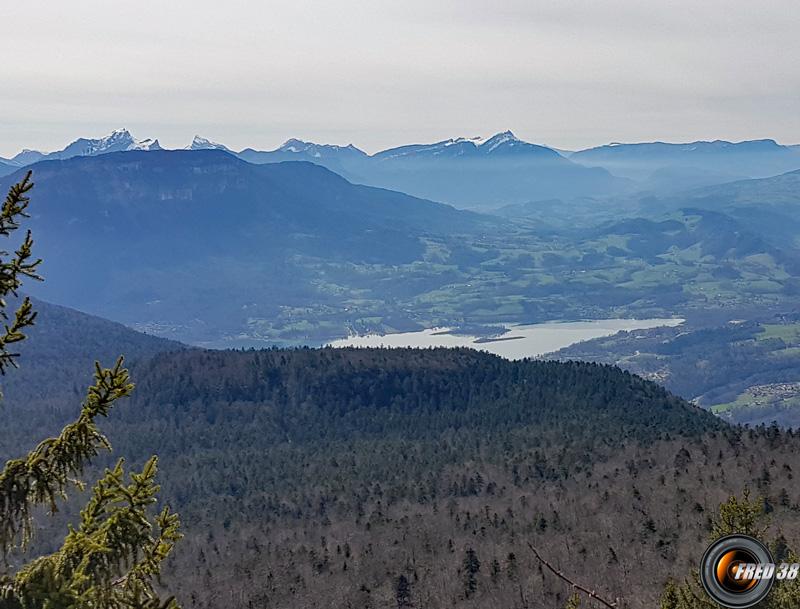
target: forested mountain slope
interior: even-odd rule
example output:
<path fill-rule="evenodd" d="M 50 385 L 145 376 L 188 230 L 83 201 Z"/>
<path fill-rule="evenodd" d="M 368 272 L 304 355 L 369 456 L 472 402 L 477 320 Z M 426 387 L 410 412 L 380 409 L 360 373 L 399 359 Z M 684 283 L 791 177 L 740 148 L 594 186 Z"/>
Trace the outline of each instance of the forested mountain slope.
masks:
<path fill-rule="evenodd" d="M 706 413 L 668 395 L 661 388 L 613 368 L 582 363 L 510 362 L 472 351 L 301 350 L 241 353 L 192 352 L 154 357 L 149 367 L 139 369 L 139 392 L 120 418 L 114 440 L 126 453 L 140 453 L 142 438 L 157 439 L 167 482 L 164 491 L 182 510 L 190 534 L 172 572 L 192 607 L 395 607 L 401 575 L 408 581 L 414 604 L 424 607 L 557 607 L 570 591 L 540 571 L 526 544 L 533 543 L 559 564 L 602 584 L 609 595 L 626 597 L 633 608 L 652 606 L 668 574 L 682 577 L 701 554 L 709 518 L 721 501 L 749 484 L 788 514 L 780 523 L 791 531 L 798 524 L 791 476 L 800 465 L 795 437 L 775 431 L 750 433 L 731 430 Z M 482 565 L 471 577 L 465 566 L 472 556 Z"/>
<path fill-rule="evenodd" d="M 533 543 L 552 561 L 588 578 L 610 596 L 623 596 L 633 609 L 653 607 L 669 574 L 682 577 L 702 553 L 710 517 L 721 500 L 749 485 L 765 496 L 787 536 L 800 525 L 792 476 L 800 466 L 800 443 L 792 434 L 773 430 L 740 431 L 671 395 L 658 386 L 612 367 L 584 363 L 512 362 L 469 350 L 365 350 L 301 349 L 236 352 L 188 351 L 158 354 L 133 366 L 134 397 L 114 411 L 104 425 L 117 452 L 141 461 L 155 451 L 160 455 L 164 497 L 181 512 L 186 536 L 165 573 L 165 581 L 178 592 L 184 607 L 230 608 L 263 607 L 397 607 L 407 596 L 415 607 L 550 608 L 563 604 L 571 590 L 541 571 L 526 544 Z M 21 433 L 5 440 L 8 450 L 52 425 L 52 405 L 9 391 L 5 411 L 19 421 Z"/>
<path fill-rule="evenodd" d="M 33 298 L 33 306 L 37 313 L 35 325 L 24 332 L 29 339 L 14 344 L 14 352 L 21 356 L 15 360 L 19 369 L 13 369 L 0 378 L 0 387 L 3 396 L 0 402 L 0 429 L 15 429 L 13 437 L 0 432 L 0 458 L 18 456 L 21 451 L 15 448 L 28 448 L 42 439 L 44 433 L 56 433 L 65 422 L 73 419 L 77 408 L 93 375 L 95 361 L 110 367 L 119 356 L 125 356 L 127 365 L 135 366 L 158 353 L 186 349 L 183 344 L 134 331 L 121 324 Z M 10 299 L 9 306 L 15 307 L 18 299 Z"/>
<path fill-rule="evenodd" d="M 324 318 L 347 315 L 373 286 L 358 269 L 413 264 L 425 257 L 428 236 L 455 233 L 478 234 L 502 221 L 382 189 L 354 185 L 321 166 L 301 162 L 252 165 L 217 149 L 192 151 L 134 151 L 37 163 L 31 167 L 36 185 L 28 224 L 36 236 L 37 254 L 45 260 L 40 270 L 47 280 L 44 284 L 28 286 L 34 295 L 181 340 L 203 341 L 252 333 L 251 324 L 286 317 L 307 321 L 309 308 L 319 308 Z M 0 190 L 6 190 L 27 171 L 0 179 Z M 339 269 L 316 272 L 312 268 L 320 261 Z"/>

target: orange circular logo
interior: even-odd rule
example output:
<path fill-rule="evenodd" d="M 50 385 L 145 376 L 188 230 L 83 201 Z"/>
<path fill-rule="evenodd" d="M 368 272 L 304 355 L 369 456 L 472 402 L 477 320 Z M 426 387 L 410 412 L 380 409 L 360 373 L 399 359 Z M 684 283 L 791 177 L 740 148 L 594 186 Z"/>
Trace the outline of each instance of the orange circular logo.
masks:
<path fill-rule="evenodd" d="M 741 549 L 734 549 L 726 552 L 720 557 L 717 563 L 715 574 L 716 580 L 722 587 L 731 592 L 738 593 L 742 593 L 752 589 L 757 584 L 758 580 L 753 577 L 736 577 L 740 568 L 747 564 L 757 563 L 758 561 L 752 553 Z"/>

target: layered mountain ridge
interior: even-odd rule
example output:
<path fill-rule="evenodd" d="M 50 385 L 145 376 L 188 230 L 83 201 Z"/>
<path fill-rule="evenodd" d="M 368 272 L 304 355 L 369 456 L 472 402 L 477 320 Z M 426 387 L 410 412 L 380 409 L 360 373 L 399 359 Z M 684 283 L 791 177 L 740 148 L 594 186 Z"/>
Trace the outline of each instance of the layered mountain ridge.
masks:
<path fill-rule="evenodd" d="M 486 138 L 454 138 L 429 144 L 412 144 L 384 150 L 370 155 L 352 145 L 345 146 L 323 145 L 296 139 L 289 140 L 275 150 L 265 151 L 246 149 L 234 154 L 250 162 L 259 164 L 296 160 L 303 160 L 324 166 L 354 182 L 397 190 L 423 198 L 448 203 L 457 207 L 483 209 L 507 203 L 562 197 L 567 198 L 604 195 L 623 192 L 630 187 L 628 180 L 616 178 L 603 169 L 584 167 L 570 161 L 551 148 L 529 143 L 519 139 L 510 130 Z"/>
<path fill-rule="evenodd" d="M 503 221 L 387 190 L 351 184 L 340 176 L 318 165 L 302 162 L 253 165 L 220 150 L 134 151 L 39 162 L 35 167 L 30 226 L 36 236 L 37 254 L 46 260 L 41 271 L 48 281 L 30 287 L 37 296 L 109 317 L 169 337 L 209 337 L 208 330 L 236 337 L 250 324 L 287 315 L 300 317 L 310 302 L 320 305 L 330 315 L 344 315 L 365 297 L 365 285 L 351 304 L 339 304 L 353 268 L 393 268 L 425 258 L 430 237 L 451 233 L 479 234 Z M 340 269 L 336 275 L 321 274 L 311 281 L 309 268 L 332 263 Z M 6 190 L 27 170 L 23 169 L 0 180 L 0 189 Z"/>
<path fill-rule="evenodd" d="M 624 196 L 641 190 L 662 194 L 738 180 L 773 176 L 800 168 L 800 147 L 782 145 L 770 139 L 735 142 L 720 140 L 683 143 L 652 142 L 642 143 L 617 143 L 571 152 L 523 141 L 507 130 L 489 137 L 459 137 L 428 143 L 404 145 L 369 154 L 353 145 L 323 144 L 292 138 L 273 150 L 260 150 L 252 147 L 236 150 L 196 134 L 186 150 L 214 149 L 224 151 L 253 164 L 305 161 L 325 167 L 356 183 L 386 188 L 464 208 L 488 209 L 555 199 L 570 200 Z M 26 149 L 10 159 L 0 159 L 0 176 L 41 160 L 65 159 L 77 156 L 95 156 L 111 152 L 162 149 L 157 139 L 136 140 L 126 129 L 118 129 L 106 137 L 94 139 L 80 138 L 59 151 L 47 153 Z"/>
<path fill-rule="evenodd" d="M 720 140 L 679 143 L 656 142 L 623 144 L 616 143 L 574 152 L 568 157 L 575 162 L 589 166 L 601 166 L 616 175 L 639 181 L 646 188 L 661 190 L 676 186 L 683 188 L 708 185 L 750 178 L 761 178 L 773 176 L 800 168 L 800 152 L 798 147 L 782 145 L 771 138 L 738 142 Z"/>

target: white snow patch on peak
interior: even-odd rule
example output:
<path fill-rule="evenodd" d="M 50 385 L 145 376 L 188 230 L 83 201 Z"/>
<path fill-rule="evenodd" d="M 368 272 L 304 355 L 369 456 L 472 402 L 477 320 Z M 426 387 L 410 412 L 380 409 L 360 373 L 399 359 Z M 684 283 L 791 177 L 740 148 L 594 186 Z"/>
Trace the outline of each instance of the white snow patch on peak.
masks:
<path fill-rule="evenodd" d="M 320 144 L 306 141 L 294 138 L 291 138 L 282 144 L 277 150 L 278 152 L 306 153 L 316 158 L 320 158 L 325 152 L 337 152 L 342 150 L 346 150 L 358 152 L 362 152 L 352 144 L 345 146 L 330 144 Z"/>
<path fill-rule="evenodd" d="M 290 138 L 283 143 L 278 149 L 280 151 L 296 153 L 303 152 L 316 145 L 294 138 Z"/>
<path fill-rule="evenodd" d="M 444 142 L 444 146 L 449 146 L 468 143 L 473 145 L 477 147 L 482 145 L 486 140 L 482 137 L 478 136 L 469 138 L 463 137 L 455 138 L 448 140 Z"/>
<path fill-rule="evenodd" d="M 134 139 L 128 130 L 123 128 L 124 129 L 117 129 L 113 131 L 108 135 L 96 141 L 101 145 L 106 144 L 117 143 L 121 141 L 129 141 L 133 143 Z"/>
<path fill-rule="evenodd" d="M 502 145 L 509 143 L 516 143 L 521 141 L 509 130 L 504 132 L 496 134 L 481 144 L 481 148 L 487 148 L 489 153 L 490 152 Z"/>
<path fill-rule="evenodd" d="M 75 149 L 75 145 L 83 146 L 83 149 L 78 151 L 81 155 L 91 156 L 111 152 L 123 151 L 131 149 L 137 142 L 127 129 L 116 129 L 106 136 L 98 139 L 78 140 L 64 150 L 68 152 Z"/>
<path fill-rule="evenodd" d="M 95 155 L 109 152 L 139 150 L 159 150 L 161 148 L 157 140 L 149 139 L 139 140 L 133 137 L 127 129 L 116 129 L 106 136 L 98 139 L 86 140 L 87 144 L 83 153 L 87 155 Z"/>
<path fill-rule="evenodd" d="M 195 134 L 191 143 L 186 149 L 193 150 L 215 149 L 227 151 L 230 150 L 224 145 L 210 140 Z"/>

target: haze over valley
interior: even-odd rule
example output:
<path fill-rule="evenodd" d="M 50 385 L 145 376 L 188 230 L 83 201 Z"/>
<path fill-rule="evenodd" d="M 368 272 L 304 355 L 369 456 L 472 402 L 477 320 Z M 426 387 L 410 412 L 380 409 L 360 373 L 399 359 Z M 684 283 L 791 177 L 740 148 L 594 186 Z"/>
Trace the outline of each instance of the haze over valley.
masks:
<path fill-rule="evenodd" d="M 0 550 L 0 609 L 711 609 L 717 606 L 798 609 L 800 601 L 800 488 L 800 115 L 797 111 L 800 5 L 796 2 L 580 0 L 248 2 L 196 0 L 57 3 L 32 0 L 1 7 L 0 174 Z M 746 582 L 730 582 L 743 563 Z"/>
<path fill-rule="evenodd" d="M 424 332 L 441 326 L 483 340 L 512 338 L 503 325 L 612 319 L 686 319 L 682 333 L 742 320 L 758 324 L 793 318 L 800 279 L 799 154 L 797 149 L 769 142 L 616 145 L 569 153 L 521 142 L 508 131 L 483 140 L 461 138 L 429 145 L 413 145 L 369 155 L 352 146 L 318 145 L 292 140 L 272 152 L 235 151 L 198 137 L 184 150 L 163 150 L 156 139 L 139 140 L 123 129 L 101 139 L 82 138 L 53 153 L 24 152 L 6 161 L 19 167 L 0 180 L 5 189 L 31 168 L 35 174 L 37 196 L 32 221 L 48 281 L 29 287 L 36 296 L 114 320 L 150 334 L 209 348 L 320 345 L 354 335 Z M 640 368 L 626 353 L 608 352 L 607 342 L 601 353 L 581 353 L 585 357 L 623 365 L 673 386 L 671 365 L 661 362 L 653 370 Z M 749 421 L 748 390 L 725 364 L 720 383 L 735 382 L 743 394 L 715 390 L 733 401 L 733 413 Z M 791 340 L 780 354 L 786 372 L 771 380 L 792 383 L 797 366 Z M 455 206 L 359 182 L 403 187 L 402 176 L 409 176 L 410 192 L 450 201 Z M 536 342 L 501 345 L 522 357 L 543 354 Z M 702 383 L 688 384 L 679 393 L 692 400 L 708 392 Z M 580 338 L 564 333 L 550 350 L 567 347 Z M 586 192 L 575 190 L 586 176 L 603 176 L 601 182 L 585 181 Z M 672 176 L 659 188 L 654 188 L 654 176 Z M 715 398 L 704 398 L 709 408 L 724 403 Z M 421 333 L 417 346 L 431 344 Z"/>

